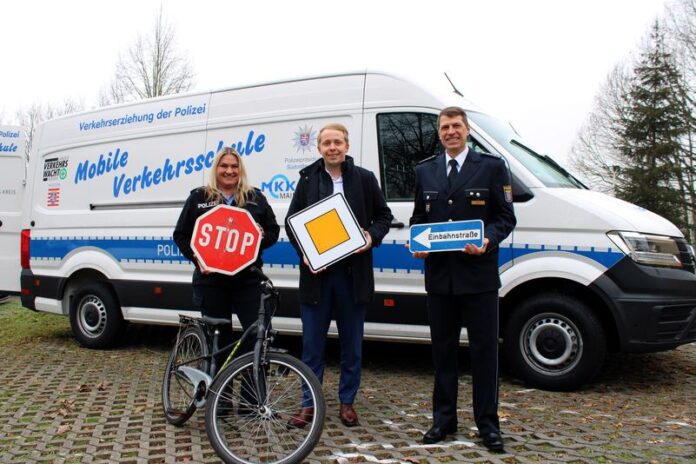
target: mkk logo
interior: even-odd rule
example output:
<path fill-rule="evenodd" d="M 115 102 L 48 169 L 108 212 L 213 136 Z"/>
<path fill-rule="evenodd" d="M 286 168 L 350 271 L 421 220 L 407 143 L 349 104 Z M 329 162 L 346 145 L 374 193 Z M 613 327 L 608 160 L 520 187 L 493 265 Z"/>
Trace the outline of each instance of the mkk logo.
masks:
<path fill-rule="evenodd" d="M 286 175 L 278 174 L 271 178 L 268 182 L 261 182 L 261 188 L 262 192 L 266 192 L 274 199 L 288 199 L 292 198 L 296 185 L 296 181 L 290 181 Z"/>

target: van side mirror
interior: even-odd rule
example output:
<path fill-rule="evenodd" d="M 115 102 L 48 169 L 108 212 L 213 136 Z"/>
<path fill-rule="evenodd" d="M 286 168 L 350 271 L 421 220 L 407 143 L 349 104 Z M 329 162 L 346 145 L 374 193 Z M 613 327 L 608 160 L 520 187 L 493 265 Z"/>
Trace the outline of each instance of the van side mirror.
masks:
<path fill-rule="evenodd" d="M 512 173 L 512 185 L 513 203 L 523 203 L 528 201 L 535 197 L 531 190 L 524 184 Z"/>

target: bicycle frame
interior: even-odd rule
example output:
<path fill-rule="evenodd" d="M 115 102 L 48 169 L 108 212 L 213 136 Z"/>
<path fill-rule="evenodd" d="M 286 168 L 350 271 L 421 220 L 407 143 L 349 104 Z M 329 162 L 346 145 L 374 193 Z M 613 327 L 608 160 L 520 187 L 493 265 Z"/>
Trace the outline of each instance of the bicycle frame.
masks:
<path fill-rule="evenodd" d="M 259 398 L 266 398 L 265 386 L 261 380 L 261 366 L 265 361 L 265 355 L 274 336 L 269 330 L 270 325 L 266 321 L 266 304 L 268 300 L 273 299 L 278 300 L 279 294 L 268 277 L 258 268 L 252 267 L 253 271 L 261 276 L 261 295 L 259 303 L 258 317 L 257 322 L 246 330 L 238 340 L 218 350 L 217 343 L 217 334 L 214 334 L 212 342 L 212 352 L 207 355 L 187 360 L 187 364 L 204 359 L 210 359 L 210 369 L 209 373 L 185 365 L 177 366 L 176 370 L 188 378 L 192 385 L 192 397 L 197 408 L 201 408 L 205 403 L 209 389 L 217 374 L 223 370 L 234 357 L 238 349 L 252 333 L 256 331 L 256 340 L 253 352 L 253 383 Z M 180 325 L 197 325 L 203 328 L 206 335 L 206 343 L 208 343 L 207 337 L 210 326 L 201 320 L 185 316 L 180 316 Z M 229 349 L 232 349 L 218 372 L 215 360 L 216 355 Z M 175 342 L 178 346 L 181 329 Z M 274 311 L 270 312 L 271 320 Z"/>

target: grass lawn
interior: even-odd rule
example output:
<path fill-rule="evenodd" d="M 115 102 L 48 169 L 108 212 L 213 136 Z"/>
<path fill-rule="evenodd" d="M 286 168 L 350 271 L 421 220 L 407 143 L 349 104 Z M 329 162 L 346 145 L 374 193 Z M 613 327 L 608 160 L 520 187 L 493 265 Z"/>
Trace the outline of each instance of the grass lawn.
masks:
<path fill-rule="evenodd" d="M 20 303 L 19 297 L 11 297 L 9 301 L 0 305 L 0 346 L 20 345 L 36 339 L 58 337 L 62 338 L 71 336 L 68 317 L 46 313 L 32 311 L 22 307 Z"/>

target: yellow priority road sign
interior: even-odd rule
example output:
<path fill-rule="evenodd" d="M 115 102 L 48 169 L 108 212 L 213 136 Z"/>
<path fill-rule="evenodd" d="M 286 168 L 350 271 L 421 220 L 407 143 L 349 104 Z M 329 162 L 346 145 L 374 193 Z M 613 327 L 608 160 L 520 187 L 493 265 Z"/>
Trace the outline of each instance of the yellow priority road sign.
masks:
<path fill-rule="evenodd" d="M 342 193 L 336 193 L 310 206 L 288 218 L 288 222 L 312 270 L 317 271 L 326 267 L 346 257 L 367 244 L 363 233 Z"/>

